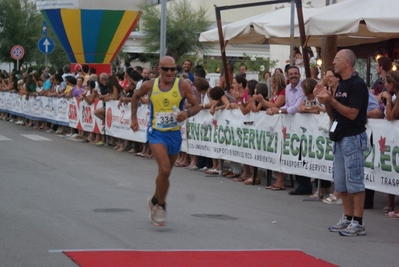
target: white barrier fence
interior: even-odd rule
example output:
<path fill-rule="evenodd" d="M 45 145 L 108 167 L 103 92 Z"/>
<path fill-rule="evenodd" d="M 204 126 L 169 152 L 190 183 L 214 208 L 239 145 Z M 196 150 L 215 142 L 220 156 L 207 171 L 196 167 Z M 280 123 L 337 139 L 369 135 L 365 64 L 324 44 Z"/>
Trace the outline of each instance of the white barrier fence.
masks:
<path fill-rule="evenodd" d="M 224 159 L 272 170 L 327 180 L 331 180 L 333 165 L 333 144 L 324 131 L 318 130 L 318 115 L 308 114 L 280 115 L 270 116 L 262 112 L 244 115 L 238 110 L 225 110 L 217 112 L 214 117 L 207 111 L 203 111 L 188 120 L 186 126 L 182 128 L 183 139 L 182 150 L 192 154 Z M 399 122 L 391 122 L 381 119 L 369 119 L 367 126 L 369 145 L 365 155 L 365 182 L 368 189 L 399 195 L 399 133 Z M 72 127 L 97 132 L 104 128 L 101 123 L 93 114 L 95 109 L 102 106 L 101 102 L 92 105 L 72 99 L 68 101 L 64 99 L 40 97 L 33 99 L 26 100 L 13 93 L 0 92 L 0 110 L 31 119 L 43 120 L 62 125 L 68 125 Z M 117 109 L 117 101 L 106 102 L 106 112 L 105 131 L 107 135 L 134 141 L 145 142 L 149 111 L 147 105 L 140 106 L 138 112 L 140 128 L 139 132 L 133 132 L 130 128 L 130 104 Z"/>

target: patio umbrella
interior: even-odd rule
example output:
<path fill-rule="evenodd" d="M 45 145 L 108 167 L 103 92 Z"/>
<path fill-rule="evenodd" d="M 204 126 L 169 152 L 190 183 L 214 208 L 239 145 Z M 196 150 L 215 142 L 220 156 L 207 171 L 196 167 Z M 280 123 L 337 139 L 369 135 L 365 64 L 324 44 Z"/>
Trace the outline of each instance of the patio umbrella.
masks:
<path fill-rule="evenodd" d="M 286 7 L 280 9 L 274 10 L 241 20 L 222 26 L 224 39 L 230 44 L 260 44 L 268 42 L 272 44 L 279 44 L 290 45 L 291 13 L 291 7 Z M 215 28 L 201 33 L 199 39 L 200 42 L 215 43 L 219 42 L 218 32 L 217 28 Z M 304 6 L 302 10 L 305 24 L 309 17 L 317 11 L 317 8 L 313 8 L 309 6 Z M 296 45 L 300 45 L 300 36 L 297 16 L 295 12 L 294 36 Z M 318 40 L 314 42 L 320 42 L 320 38 Z"/>
<path fill-rule="evenodd" d="M 306 31 L 307 35 L 316 36 L 328 36 L 337 35 L 340 39 L 345 38 L 349 40 L 359 40 L 363 43 L 369 43 L 382 41 L 397 38 L 399 38 L 399 6 L 396 0 L 349 0 L 325 7 L 319 9 L 318 13 L 310 17 L 306 25 Z"/>
<path fill-rule="evenodd" d="M 231 44 L 243 44 L 247 43 L 256 44 L 261 44 L 266 42 L 265 32 L 259 28 L 255 29 L 253 26 L 253 20 L 257 20 L 269 16 L 272 12 L 267 12 L 258 15 L 241 20 L 228 24 L 222 27 L 223 30 L 224 40 L 229 42 Z M 199 39 L 200 42 L 215 43 L 219 43 L 218 28 L 214 28 L 212 29 L 201 33 Z"/>
<path fill-rule="evenodd" d="M 399 29 L 399 6 L 393 4 L 393 0 L 348 0 L 340 3 L 320 8 L 312 8 L 308 6 L 303 6 L 303 12 L 305 28 L 305 32 L 308 39 L 307 46 L 321 46 L 323 36 L 337 35 L 337 46 L 343 47 L 378 42 L 399 37 L 399 32 L 394 28 Z M 232 44 L 237 43 L 258 44 L 267 42 L 271 44 L 290 45 L 290 7 L 286 7 L 258 15 L 228 24 L 223 27 L 224 40 Z M 217 27 L 201 33 L 199 40 L 202 42 L 215 43 L 219 43 Z M 295 16 L 294 34 L 295 40 L 295 45 L 300 45 L 299 30 L 297 16 Z M 369 14 L 366 18 L 365 14 Z"/>

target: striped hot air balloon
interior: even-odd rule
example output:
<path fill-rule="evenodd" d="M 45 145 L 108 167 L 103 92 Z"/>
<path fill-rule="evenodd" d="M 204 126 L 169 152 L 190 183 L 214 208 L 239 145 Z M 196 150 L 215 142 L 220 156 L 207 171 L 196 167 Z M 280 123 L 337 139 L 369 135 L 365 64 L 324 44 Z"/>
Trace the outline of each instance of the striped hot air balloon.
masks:
<path fill-rule="evenodd" d="M 118 0 L 114 1 L 104 0 L 38 0 L 36 3 L 37 9 L 40 10 L 48 25 L 56 36 L 72 63 L 85 63 L 108 64 L 112 62 L 140 18 L 139 4 L 143 1 L 139 0 Z"/>

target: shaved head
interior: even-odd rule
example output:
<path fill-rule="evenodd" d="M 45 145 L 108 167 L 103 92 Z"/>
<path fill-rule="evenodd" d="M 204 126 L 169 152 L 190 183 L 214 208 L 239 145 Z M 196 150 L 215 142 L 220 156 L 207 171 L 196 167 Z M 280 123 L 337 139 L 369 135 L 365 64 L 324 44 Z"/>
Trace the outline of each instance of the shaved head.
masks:
<path fill-rule="evenodd" d="M 343 49 L 338 52 L 341 52 L 344 57 L 348 59 L 352 67 L 354 67 L 356 63 L 356 56 L 352 50 L 347 49 Z"/>
<path fill-rule="evenodd" d="M 159 62 L 159 65 L 162 66 L 169 66 L 173 65 L 173 66 L 175 65 L 175 61 L 173 57 L 167 56 L 165 56 L 161 58 Z"/>
<path fill-rule="evenodd" d="M 159 74 L 160 72 L 160 78 L 163 83 L 167 84 L 171 84 L 173 83 L 176 72 L 176 66 L 174 58 L 169 56 L 165 56 L 161 58 L 160 59 L 158 69 Z"/>

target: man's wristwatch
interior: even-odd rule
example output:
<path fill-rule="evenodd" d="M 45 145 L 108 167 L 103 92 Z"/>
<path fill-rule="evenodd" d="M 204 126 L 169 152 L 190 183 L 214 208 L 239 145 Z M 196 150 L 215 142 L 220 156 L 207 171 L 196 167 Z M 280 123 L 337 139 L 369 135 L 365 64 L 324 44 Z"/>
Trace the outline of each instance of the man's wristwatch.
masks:
<path fill-rule="evenodd" d="M 282 114 L 282 109 L 279 109 L 279 112 L 277 113 Z"/>

